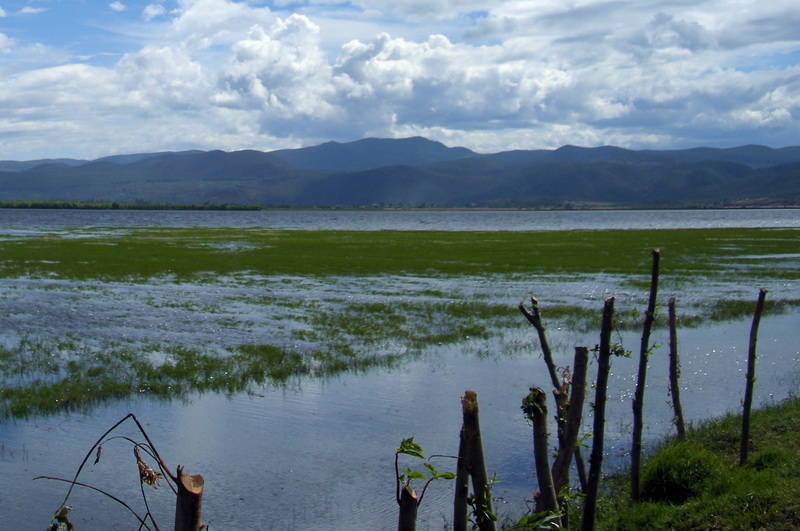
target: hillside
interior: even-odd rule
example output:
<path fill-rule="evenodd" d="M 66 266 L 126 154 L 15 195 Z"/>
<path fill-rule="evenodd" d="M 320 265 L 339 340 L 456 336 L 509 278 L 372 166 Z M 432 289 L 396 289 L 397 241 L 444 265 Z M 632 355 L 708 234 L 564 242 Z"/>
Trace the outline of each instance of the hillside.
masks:
<path fill-rule="evenodd" d="M 554 150 L 523 150 L 483 154 L 417 137 L 404 139 L 365 139 L 348 143 L 330 142 L 313 147 L 269 152 L 253 151 L 193 151 L 109 156 L 92 161 L 66 159 L 31 161 L 0 161 L 0 201 L 113 201 L 124 203 L 203 204 L 207 203 L 276 206 L 498 207 L 558 207 L 591 206 L 640 207 L 736 206 L 800 206 L 800 146 L 774 149 L 760 145 L 724 149 L 708 148 L 663 151 L 647 150 L 638 151 L 609 146 L 590 148 L 567 146 Z"/>

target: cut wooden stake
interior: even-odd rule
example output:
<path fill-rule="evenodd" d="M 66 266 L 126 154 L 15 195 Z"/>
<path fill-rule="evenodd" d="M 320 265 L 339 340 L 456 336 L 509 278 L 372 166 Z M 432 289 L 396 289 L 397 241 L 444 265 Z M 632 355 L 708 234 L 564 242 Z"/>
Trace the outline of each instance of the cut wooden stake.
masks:
<path fill-rule="evenodd" d="M 469 481 L 470 477 L 468 464 L 467 447 L 463 426 L 459 438 L 460 439 L 456 471 L 454 502 L 454 508 L 453 531 L 467 531 L 469 523 L 468 514 Z"/>
<path fill-rule="evenodd" d="M 418 498 L 416 492 L 408 486 L 404 486 L 401 492 L 399 504 L 400 505 L 399 514 L 398 531 L 416 531 L 416 525 L 418 506 Z"/>
<path fill-rule="evenodd" d="M 465 440 L 466 448 L 467 466 L 471 476 L 474 496 L 475 520 L 480 531 L 496 531 L 495 520 L 489 515 L 493 515 L 491 487 L 486 468 L 480 429 L 477 393 L 467 390 L 461 399 L 462 403 L 463 421 L 461 436 Z"/>
<path fill-rule="evenodd" d="M 176 507 L 175 526 L 175 531 L 199 531 L 203 527 L 201 523 L 201 509 L 204 484 L 204 478 L 200 475 L 190 475 L 184 474 L 182 466 L 178 466 L 176 483 L 178 488 Z"/>
<path fill-rule="evenodd" d="M 575 347 L 574 369 L 571 378 L 571 392 L 566 415 L 563 446 L 559 450 L 552 467 L 552 473 L 554 488 L 557 494 L 561 492 L 562 488 L 569 483 L 569 467 L 577 447 L 582 418 L 582 413 L 586 390 L 586 377 L 588 362 L 588 347 Z"/>
<path fill-rule="evenodd" d="M 601 472 L 603 456 L 606 395 L 610 368 L 611 348 L 610 337 L 613 326 L 614 298 L 612 297 L 605 300 L 603 313 L 598 356 L 598 371 L 594 407 L 594 423 L 593 440 L 587 489 L 584 503 L 582 531 L 593 531 L 595 523 L 596 504 Z"/>
<path fill-rule="evenodd" d="M 670 392 L 672 400 L 674 415 L 674 420 L 677 431 L 677 437 L 680 441 L 685 439 L 685 427 L 680 396 L 680 387 L 679 383 L 680 373 L 680 366 L 678 352 L 677 325 L 676 324 L 676 301 L 674 297 L 669 299 L 668 304 L 669 336 L 669 370 Z"/>
<path fill-rule="evenodd" d="M 742 426 L 740 445 L 740 455 L 739 464 L 744 465 L 748 458 L 749 442 L 750 420 L 755 380 L 756 350 L 757 337 L 760 321 L 764 306 L 767 290 L 762 288 L 760 290 L 750 332 L 745 396 L 743 405 Z"/>
<path fill-rule="evenodd" d="M 535 498 L 536 502 L 534 512 L 538 513 L 543 511 L 558 513 L 558 502 L 550 467 L 549 456 L 549 445 L 547 427 L 547 416 L 546 393 L 538 388 L 532 387 L 529 394 L 523 402 L 523 408 L 533 427 L 533 445 L 535 466 L 539 487 L 539 492 Z"/>
<path fill-rule="evenodd" d="M 640 492 L 640 476 L 642 445 L 644 395 L 646 384 L 646 378 L 648 359 L 651 350 L 650 339 L 652 327 L 655 317 L 655 312 L 659 272 L 659 263 L 660 251 L 656 248 L 652 253 L 652 267 L 649 299 L 644 321 L 640 347 L 638 374 L 633 402 L 633 421 L 631 455 L 631 499 L 635 502 L 639 502 Z"/>

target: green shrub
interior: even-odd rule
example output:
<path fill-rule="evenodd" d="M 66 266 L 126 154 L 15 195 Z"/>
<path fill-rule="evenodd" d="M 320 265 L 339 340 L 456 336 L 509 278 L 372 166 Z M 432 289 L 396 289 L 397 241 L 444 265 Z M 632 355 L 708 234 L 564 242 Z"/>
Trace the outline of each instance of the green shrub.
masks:
<path fill-rule="evenodd" d="M 720 465 L 717 457 L 710 452 L 694 444 L 687 442 L 683 442 L 669 446 L 655 456 L 648 464 L 643 475 L 641 495 L 642 499 L 657 502 L 682 503 L 700 492 L 703 483 L 717 474 Z"/>

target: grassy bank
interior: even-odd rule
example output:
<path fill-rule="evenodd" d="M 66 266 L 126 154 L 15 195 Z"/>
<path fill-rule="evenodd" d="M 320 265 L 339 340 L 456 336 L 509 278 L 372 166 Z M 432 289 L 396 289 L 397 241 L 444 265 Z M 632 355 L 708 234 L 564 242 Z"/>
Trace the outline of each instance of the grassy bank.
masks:
<path fill-rule="evenodd" d="M 738 466 L 741 416 L 731 415 L 708 422 L 690 431 L 684 443 L 670 442 L 651 456 L 644 470 L 642 483 L 644 502 L 632 506 L 629 501 L 629 484 L 627 476 L 614 477 L 607 482 L 607 494 L 600 500 L 597 530 L 794 530 L 800 526 L 800 399 L 795 398 L 754 412 L 751 427 L 751 447 L 747 464 Z"/>

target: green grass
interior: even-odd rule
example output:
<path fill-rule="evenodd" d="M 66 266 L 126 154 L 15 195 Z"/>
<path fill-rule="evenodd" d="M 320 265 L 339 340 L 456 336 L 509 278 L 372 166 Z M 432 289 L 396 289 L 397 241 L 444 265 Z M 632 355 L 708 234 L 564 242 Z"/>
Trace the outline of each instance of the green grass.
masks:
<path fill-rule="evenodd" d="M 599 502 L 597 530 L 759 530 L 794 530 L 800 526 L 800 400 L 794 399 L 753 412 L 751 423 L 751 449 L 746 466 L 738 466 L 739 439 L 741 416 L 731 415 L 708 422 L 688 432 L 686 443 L 672 442 L 651 456 L 644 468 L 642 484 L 645 501 L 635 505 L 629 503 L 628 476 L 616 476 L 607 483 L 606 495 Z"/>
<path fill-rule="evenodd" d="M 427 276 L 550 275 L 640 274 L 649 270 L 651 248 L 662 249 L 663 274 L 692 277 L 696 280 L 746 274 L 751 277 L 795 278 L 800 239 L 795 229 L 712 229 L 690 230 L 522 232 L 334 231 L 280 231 L 212 229 L 143 229 L 139 230 L 98 230 L 80 237 L 45 236 L 0 240 L 0 277 L 22 277 L 112 280 L 163 278 L 190 280 L 209 274 L 222 275 L 249 273 L 261 275 L 336 276 L 415 275 Z M 767 255 L 774 257 L 767 261 L 755 258 Z"/>

